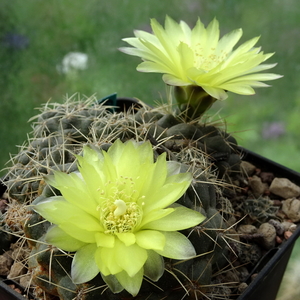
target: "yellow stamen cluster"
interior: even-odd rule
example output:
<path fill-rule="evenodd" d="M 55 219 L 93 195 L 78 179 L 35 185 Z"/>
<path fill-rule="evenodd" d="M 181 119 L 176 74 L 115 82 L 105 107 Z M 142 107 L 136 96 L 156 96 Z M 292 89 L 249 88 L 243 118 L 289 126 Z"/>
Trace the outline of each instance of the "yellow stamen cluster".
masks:
<path fill-rule="evenodd" d="M 107 201 L 101 209 L 101 216 L 100 216 L 103 226 L 104 224 L 105 229 L 104 233 L 109 234 L 132 232 L 139 223 L 142 217 L 142 212 L 140 208 L 137 203 L 133 202 L 126 202 L 121 199 L 117 199 L 114 201 Z"/>
<path fill-rule="evenodd" d="M 200 43 L 199 43 L 195 46 L 194 53 L 195 57 L 194 62 L 194 64 L 196 68 L 204 70 L 208 72 L 208 71 L 212 69 L 223 61 L 228 55 L 228 53 L 222 50 L 221 53 L 217 54 L 216 52 L 216 48 L 211 48 L 209 53 L 206 55 L 203 54 L 204 50 Z"/>

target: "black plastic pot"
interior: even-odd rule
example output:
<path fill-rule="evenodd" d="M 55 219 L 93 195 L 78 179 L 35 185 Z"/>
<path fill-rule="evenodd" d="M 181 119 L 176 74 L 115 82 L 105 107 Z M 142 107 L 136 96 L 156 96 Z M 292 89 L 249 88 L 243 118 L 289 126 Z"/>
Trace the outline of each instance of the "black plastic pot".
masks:
<path fill-rule="evenodd" d="M 251 278 L 249 277 L 248 281 L 249 285 L 242 295 L 239 296 L 237 300 L 255 300 L 259 299 L 268 300 L 274 300 L 278 292 L 285 270 L 293 249 L 295 243 L 300 234 L 300 226 L 298 226 L 296 230 L 288 240 L 279 246 L 269 250 L 252 271 L 252 274 L 258 273 L 254 280 L 250 283 Z M 300 186 L 300 173 L 294 171 L 246 149 L 240 148 L 241 152 L 243 155 L 243 159 L 259 167 L 264 171 L 272 172 L 275 176 L 280 178 L 282 177 L 287 178 L 296 184 Z"/>
<path fill-rule="evenodd" d="M 0 300 L 23 300 L 25 299 L 23 295 L 17 292 L 10 287 L 12 285 L 16 287 L 25 295 L 26 295 L 26 293 L 22 287 L 17 283 L 11 280 L 6 279 L 4 280 L 0 278 Z"/>
<path fill-rule="evenodd" d="M 97 101 L 100 105 L 100 103 L 105 103 L 105 105 L 113 107 L 108 109 L 110 109 L 110 110 L 118 113 L 121 112 L 128 111 L 132 108 L 135 112 L 136 111 L 142 107 L 141 103 L 137 100 L 133 98 L 125 97 L 121 97 L 117 98 L 117 94 L 113 92 L 113 94 L 107 96 Z"/>

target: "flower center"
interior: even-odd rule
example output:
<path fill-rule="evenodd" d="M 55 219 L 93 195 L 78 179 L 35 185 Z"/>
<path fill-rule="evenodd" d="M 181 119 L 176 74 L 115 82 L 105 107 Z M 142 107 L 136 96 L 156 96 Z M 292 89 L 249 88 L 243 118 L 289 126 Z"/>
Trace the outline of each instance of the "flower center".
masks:
<path fill-rule="evenodd" d="M 142 212 L 139 206 L 134 202 L 126 202 L 121 199 L 117 199 L 114 201 L 107 201 L 103 206 L 101 210 L 101 214 L 100 218 L 105 229 L 104 233 L 109 234 L 132 232 L 134 229 L 140 222 L 142 216 Z"/>
<path fill-rule="evenodd" d="M 203 70 L 208 71 L 212 69 L 225 60 L 228 55 L 227 51 L 221 50 L 221 52 L 217 54 L 216 52 L 216 48 L 211 48 L 208 53 L 204 54 L 204 50 L 199 42 L 194 49 L 195 58 L 194 62 L 194 66 L 199 69 Z"/>

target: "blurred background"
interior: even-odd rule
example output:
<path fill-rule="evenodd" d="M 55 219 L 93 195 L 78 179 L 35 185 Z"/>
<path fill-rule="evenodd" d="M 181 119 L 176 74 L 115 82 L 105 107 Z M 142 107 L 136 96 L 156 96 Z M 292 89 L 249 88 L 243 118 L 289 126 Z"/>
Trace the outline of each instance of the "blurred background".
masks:
<path fill-rule="evenodd" d="M 166 89 L 160 74 L 150 74 L 138 73 L 135 68 L 141 59 L 121 53 L 117 48 L 127 45 L 120 39 L 133 36 L 133 29 L 150 30 L 149 21 L 152 17 L 163 23 L 166 13 L 177 21 L 181 19 L 193 27 L 198 17 L 207 25 L 215 16 L 220 21 L 221 35 L 241 27 L 244 32 L 241 43 L 256 36 L 262 36 L 257 44 L 265 53 L 277 52 L 267 63 L 279 63 L 271 72 L 284 75 L 281 79 L 269 82 L 273 88 L 257 89 L 255 96 L 243 96 L 230 94 L 228 99 L 214 105 L 210 112 L 213 116 L 217 111 L 220 116 L 226 119 L 228 131 L 233 133 L 241 145 L 288 167 L 300 172 L 300 161 L 299 157 L 300 143 L 299 135 L 300 97 L 299 79 L 300 61 L 299 43 L 300 39 L 300 7 L 299 0 L 213 0 L 112 0 L 108 1 L 94 0 L 85 1 L 77 0 L 13 0 L 0 0 L 0 125 L 0 170 L 9 159 L 9 153 L 15 154 L 19 151 L 16 145 L 22 145 L 31 129 L 28 119 L 39 112 L 35 109 L 47 101 L 63 102 L 66 95 L 70 96 L 77 92 L 89 96 L 96 94 L 99 99 L 117 91 L 118 96 L 135 97 L 149 104 L 166 99 Z M 78 52 L 82 54 L 79 59 L 78 70 L 71 70 L 66 67 L 66 61 L 71 60 L 69 53 Z M 300 245 L 293 253 L 300 252 Z"/>

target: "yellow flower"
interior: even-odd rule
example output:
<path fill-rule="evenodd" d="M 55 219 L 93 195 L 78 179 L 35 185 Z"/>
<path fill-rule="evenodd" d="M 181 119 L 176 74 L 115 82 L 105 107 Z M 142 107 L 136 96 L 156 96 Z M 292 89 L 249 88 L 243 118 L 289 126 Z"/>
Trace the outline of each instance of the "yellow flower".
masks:
<path fill-rule="evenodd" d="M 190 184 L 193 176 L 189 173 L 179 173 L 180 163 L 166 161 L 166 154 L 161 154 L 154 163 L 152 146 L 149 142 L 141 143 L 130 141 L 123 143 L 117 139 L 107 152 L 95 150 L 88 146 L 84 147 L 83 156 L 77 156 L 79 171 L 68 174 L 57 171 L 51 176 L 47 176 L 47 182 L 61 192 L 61 196 L 54 196 L 46 199 L 35 205 L 34 209 L 46 219 L 54 224 L 48 231 L 46 235 L 46 241 L 51 244 L 66 251 L 76 251 L 72 262 L 71 275 L 73 282 L 77 284 L 86 282 L 92 279 L 100 272 L 104 280 L 113 292 L 119 292 L 124 288 L 133 295 L 138 294 L 144 275 L 156 282 L 162 275 L 164 270 L 164 264 L 162 256 L 175 259 L 188 259 L 196 254 L 193 246 L 187 237 L 176 231 L 185 229 L 196 225 L 203 221 L 204 216 L 200 213 L 174 203 L 182 196 Z"/>
<path fill-rule="evenodd" d="M 155 19 L 151 19 L 151 26 L 154 34 L 143 31 L 137 30 L 134 38 L 127 38 L 122 39 L 133 47 L 124 47 L 119 49 L 128 54 L 141 57 L 144 61 L 137 68 L 138 71 L 145 72 L 155 72 L 164 73 L 163 79 L 168 85 L 185 87 L 188 86 L 200 86 L 206 93 L 219 100 L 223 100 L 227 98 L 227 90 L 238 94 L 247 95 L 255 94 L 253 87 L 266 87 L 267 85 L 261 81 L 273 80 L 281 77 L 280 75 L 269 73 L 259 73 L 273 67 L 277 64 L 261 64 L 274 54 L 272 53 L 264 54 L 259 47 L 254 47 L 260 37 L 256 37 L 242 44 L 234 50 L 234 47 L 242 36 L 242 29 L 238 29 L 231 32 L 220 38 L 218 21 L 215 19 L 205 28 L 199 18 L 193 30 L 184 22 L 177 23 L 167 15 L 164 29 Z"/>

